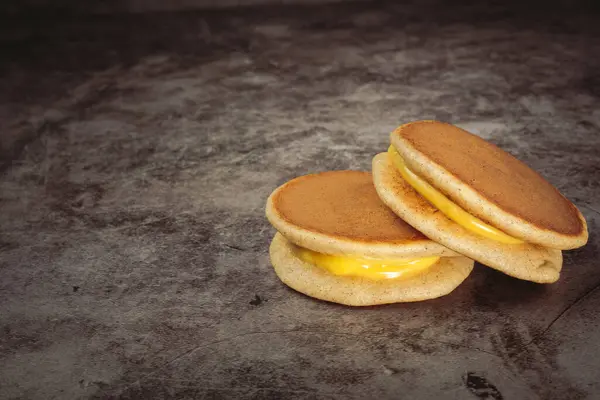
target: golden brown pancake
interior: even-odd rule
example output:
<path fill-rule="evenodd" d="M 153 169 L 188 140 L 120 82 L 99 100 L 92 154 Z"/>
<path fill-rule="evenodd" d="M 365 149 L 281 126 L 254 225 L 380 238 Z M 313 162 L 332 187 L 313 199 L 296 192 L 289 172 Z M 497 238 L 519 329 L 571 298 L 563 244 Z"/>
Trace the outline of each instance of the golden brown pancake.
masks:
<path fill-rule="evenodd" d="M 293 244 L 286 240 L 281 234 L 277 233 L 270 246 L 270 257 L 277 276 L 287 285 L 297 291 L 318 299 L 353 306 L 367 306 L 392 303 L 421 301 L 436 298 L 450 293 L 467 278 L 473 268 L 473 261 L 465 257 L 444 257 L 424 273 L 406 279 L 374 280 L 359 277 L 343 276 L 337 276 L 329 273 L 317 266 L 305 262 L 294 256 Z"/>
<path fill-rule="evenodd" d="M 331 171 L 301 177 L 292 181 L 273 197 L 273 205 L 287 222 L 308 230 L 364 242 L 377 242 L 402 243 L 407 241 L 428 240 L 425 236 L 402 220 L 381 202 L 376 193 L 370 173 L 358 171 Z"/>
<path fill-rule="evenodd" d="M 359 306 L 426 300 L 448 294 L 468 277 L 473 267 L 473 261 L 429 239 L 400 219 L 380 201 L 375 190 L 370 173 L 354 171 L 331 171 L 299 177 L 277 188 L 267 200 L 266 214 L 270 222 L 280 232 L 275 235 L 270 248 L 271 262 L 277 275 L 286 285 L 309 296 L 346 305 Z M 299 256 L 299 246 L 316 252 L 353 258 L 392 259 L 410 259 L 426 257 L 440 257 L 435 263 L 421 271 L 407 277 L 381 280 L 364 277 L 338 275 Z"/>
<path fill-rule="evenodd" d="M 435 121 L 419 121 L 400 126 L 391 135 L 391 142 L 405 161 L 409 168 L 466 210 L 493 226 L 513 236 L 529 242 L 559 249 L 568 249 L 582 246 L 587 240 L 587 228 L 584 218 L 574 205 L 539 174 L 507 152 L 471 133 L 452 125 Z"/>
<path fill-rule="evenodd" d="M 432 239 L 440 242 L 456 251 L 482 263 L 516 278 L 541 283 L 551 283 L 558 280 L 562 266 L 562 251 L 530 243 L 511 245 L 501 243 L 474 233 L 451 220 L 442 213 L 411 187 L 389 161 L 387 152 L 375 156 L 373 160 L 373 169 L 374 183 L 380 197 L 394 212 L 403 218 L 409 223 L 419 227 L 422 232 Z"/>
<path fill-rule="evenodd" d="M 395 257 L 437 255 L 454 256 L 458 254 L 429 239 L 401 219 L 382 203 L 374 188 L 371 174 L 367 172 L 353 171 L 330 171 L 300 177 L 286 183 L 274 191 L 268 199 L 266 213 L 271 224 L 289 240 L 297 245 L 323 253 L 339 255 L 347 255 L 362 254 L 374 258 Z"/>

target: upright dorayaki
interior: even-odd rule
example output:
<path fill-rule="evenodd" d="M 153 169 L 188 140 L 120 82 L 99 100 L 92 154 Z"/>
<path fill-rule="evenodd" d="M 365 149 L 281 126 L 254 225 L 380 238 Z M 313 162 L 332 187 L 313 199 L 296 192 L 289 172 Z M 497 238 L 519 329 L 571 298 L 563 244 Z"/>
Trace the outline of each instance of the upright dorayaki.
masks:
<path fill-rule="evenodd" d="M 266 209 L 267 218 L 278 231 L 270 246 L 271 261 L 277 275 L 288 286 L 311 297 L 352 306 L 364 306 L 389 303 L 420 301 L 445 295 L 457 287 L 469 274 L 473 267 L 473 261 L 429 239 L 403 221 L 381 202 L 374 188 L 371 173 L 355 171 L 331 171 L 304 176 L 291 180 L 275 190 L 268 199 Z"/>
<path fill-rule="evenodd" d="M 584 246 L 588 237 L 586 221 L 575 206 L 539 174 L 505 151 L 477 136 L 450 124 L 434 121 L 419 121 L 402 125 L 391 133 L 391 145 L 386 153 L 378 154 L 373 160 L 374 184 L 381 200 L 403 219 L 431 239 L 455 251 L 514 277 L 541 283 L 552 283 L 558 279 L 562 266 L 562 250 Z"/>

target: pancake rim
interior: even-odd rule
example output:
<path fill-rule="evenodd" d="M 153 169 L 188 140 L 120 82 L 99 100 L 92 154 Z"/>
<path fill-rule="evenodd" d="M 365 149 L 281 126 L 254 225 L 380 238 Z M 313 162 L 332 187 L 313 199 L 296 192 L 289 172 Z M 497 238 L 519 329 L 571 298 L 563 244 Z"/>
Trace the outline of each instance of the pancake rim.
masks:
<path fill-rule="evenodd" d="M 474 261 L 462 256 L 456 257 L 444 257 L 425 272 L 406 279 L 393 279 L 377 281 L 359 277 L 339 276 L 327 272 L 319 267 L 301 260 L 292 254 L 293 244 L 286 239 L 281 233 L 276 233 L 270 245 L 270 260 L 276 274 L 283 283 L 293 289 L 310 297 L 349 306 L 369 306 L 396 303 L 422 301 L 436 298 L 449 294 L 469 276 L 474 266 Z"/>
<path fill-rule="evenodd" d="M 480 218 L 506 233 L 510 235 L 528 242 L 563 250 L 578 248 L 586 244 L 588 239 L 587 222 L 577 207 L 553 186 L 556 193 L 565 199 L 575 211 L 580 223 L 580 231 L 576 234 L 565 234 L 538 225 L 519 216 L 504 210 L 501 206 L 474 189 L 468 184 L 418 150 L 407 140 L 401 136 L 402 130 L 412 125 L 422 123 L 435 123 L 445 125 L 451 125 L 442 122 L 430 120 L 426 121 L 416 121 L 402 125 L 394 130 L 390 135 L 390 142 L 402 157 L 409 168 L 437 189 L 452 196 L 454 201 L 471 214 Z"/>
<path fill-rule="evenodd" d="M 322 233 L 298 226 L 287 220 L 276 208 L 273 199 L 295 179 L 293 179 L 276 188 L 268 198 L 265 211 L 266 217 L 274 228 L 285 236 L 288 240 L 297 245 L 321 253 L 344 256 L 361 256 L 375 258 L 407 258 L 431 256 L 442 256 L 446 257 L 459 256 L 459 254 L 427 238 L 392 243 L 383 241 L 361 241 L 331 234 Z M 294 178 L 297 179 L 309 176 L 318 176 L 318 174 L 310 174 Z"/>
<path fill-rule="evenodd" d="M 382 201 L 404 220 L 429 237 L 456 251 L 485 265 L 519 279 L 542 283 L 552 283 L 558 280 L 562 266 L 562 251 L 529 243 L 514 245 L 505 244 L 477 235 L 451 220 L 438 210 L 408 184 L 389 160 L 387 153 L 380 153 L 373 158 L 373 174 L 375 187 Z M 401 193 L 394 187 L 394 183 L 398 185 Z"/>

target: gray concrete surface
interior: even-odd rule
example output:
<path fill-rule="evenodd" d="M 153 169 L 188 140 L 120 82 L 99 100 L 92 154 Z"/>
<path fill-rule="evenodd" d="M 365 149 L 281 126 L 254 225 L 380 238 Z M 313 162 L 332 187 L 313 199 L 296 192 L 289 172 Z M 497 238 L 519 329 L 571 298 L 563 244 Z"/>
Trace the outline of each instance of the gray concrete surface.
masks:
<path fill-rule="evenodd" d="M 87 14 L 103 14 L 138 13 L 172 11 L 202 10 L 224 8 L 231 8 L 263 5 L 311 5 L 346 2 L 369 1 L 373 0 L 102 0 L 92 0 L 83 2 L 78 0 L 6 0 L 0 6 L 0 12 L 5 11 L 20 13 L 24 10 L 58 10 L 62 12 L 73 12 Z"/>
<path fill-rule="evenodd" d="M 600 221 L 600 26 L 591 9 L 510 6 L 446 7 L 430 2 L 426 5 L 383 3 L 187 14 L 161 14 L 81 20 L 25 19 L 0 25 L 5 57 L 0 66 L 1 175 L 0 185 L 0 399 L 169 398 L 344 399 L 595 399 L 600 393 L 600 281 L 598 228 Z M 369 169 L 372 155 L 386 148 L 389 131 L 402 122 L 431 117 L 457 123 L 482 135 L 535 167 L 581 208 L 592 232 L 587 247 L 565 253 L 564 271 L 558 284 L 543 286 L 515 280 L 478 264 L 466 282 L 448 297 L 421 303 L 354 309 L 312 300 L 285 287 L 275 278 L 266 253 L 273 231 L 263 216 L 264 201 L 274 187 L 298 175 L 330 169 Z"/>

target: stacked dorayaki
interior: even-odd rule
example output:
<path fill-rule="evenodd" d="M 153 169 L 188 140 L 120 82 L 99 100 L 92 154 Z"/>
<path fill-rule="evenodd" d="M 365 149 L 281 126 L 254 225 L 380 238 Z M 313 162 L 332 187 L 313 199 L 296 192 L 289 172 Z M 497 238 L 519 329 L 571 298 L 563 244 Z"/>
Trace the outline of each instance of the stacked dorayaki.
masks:
<path fill-rule="evenodd" d="M 391 144 L 388 151 L 374 156 L 372 173 L 357 171 L 329 171 L 298 177 L 277 188 L 268 198 L 266 209 L 267 218 L 277 231 L 270 247 L 271 261 L 277 275 L 288 286 L 311 297 L 352 306 L 361 306 L 432 299 L 450 293 L 468 277 L 476 261 L 516 278 L 541 283 L 552 283 L 558 280 L 562 266 L 562 251 L 586 245 L 588 237 L 586 221 L 576 207 L 538 173 L 505 151 L 477 136 L 450 124 L 434 121 L 417 121 L 400 126 L 390 134 Z"/>

